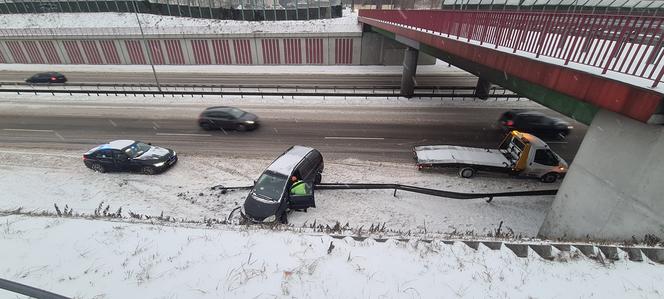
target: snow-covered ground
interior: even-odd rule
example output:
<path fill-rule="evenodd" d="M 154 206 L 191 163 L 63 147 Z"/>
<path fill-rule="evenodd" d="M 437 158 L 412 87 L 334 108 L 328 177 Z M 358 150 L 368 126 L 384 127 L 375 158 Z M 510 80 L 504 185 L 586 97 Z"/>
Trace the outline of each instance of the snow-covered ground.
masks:
<path fill-rule="evenodd" d="M 66 206 L 81 214 L 91 215 L 101 203 L 112 211 L 122 208 L 123 216 L 128 217 L 129 212 L 155 216 L 162 214 L 180 219 L 199 220 L 206 218 L 225 219 L 232 209 L 243 203 L 248 190 L 224 191 L 210 188 L 217 185 L 232 186 L 246 186 L 252 183 L 276 156 L 262 159 L 252 159 L 224 156 L 181 156 L 177 165 L 161 175 L 149 176 L 127 173 L 96 173 L 84 167 L 81 159 L 84 147 L 78 152 L 50 150 L 46 152 L 35 150 L 0 148 L 0 210 L 46 211 L 54 212 L 54 203 L 62 209 Z M 348 223 L 350 228 L 368 227 L 379 224 L 396 234 L 409 232 L 413 234 L 446 233 L 471 233 L 484 235 L 496 229 L 502 220 L 504 229 L 509 228 L 517 235 L 534 237 L 554 196 L 507 198 L 495 198 L 491 204 L 482 199 L 470 200 L 455 200 L 399 191 L 395 197 L 392 190 L 319 190 L 316 194 L 316 208 L 303 212 L 292 212 L 288 219 L 294 227 L 315 223 L 334 226 L 337 221 L 343 225 Z M 420 172 L 411 164 L 362 161 L 353 159 L 327 160 L 323 181 L 330 183 L 342 182 L 397 183 L 462 192 L 492 192 L 557 188 L 557 185 L 543 184 L 536 180 L 525 180 L 487 174 L 468 180 L 457 177 L 455 172 Z"/>
<path fill-rule="evenodd" d="M 217 34 L 277 33 L 301 33 L 305 32 L 348 33 L 361 33 L 361 27 L 357 21 L 357 14 L 345 9 L 343 17 L 330 19 L 299 21 L 243 21 L 191 18 L 166 16 L 147 14 L 139 14 L 141 23 L 144 28 L 146 34 L 157 33 L 182 32 L 194 31 L 200 34 L 212 33 Z M 66 28 L 76 28 L 82 34 L 85 29 L 95 30 L 102 33 L 104 29 L 110 30 L 117 29 L 133 29 L 139 33 L 136 15 L 132 13 L 112 13 L 52 13 L 30 14 L 0 14 L 0 29 L 39 29 L 43 32 L 54 34 Z"/>
<path fill-rule="evenodd" d="M 0 254 L 2 258 L 1 277 L 76 298 L 273 298 L 277 297 L 312 298 L 542 298 L 661 298 L 664 293 L 662 266 L 648 261 L 637 263 L 623 259 L 613 262 L 602 263 L 585 257 L 574 249 L 569 253 L 555 252 L 555 261 L 544 260 L 532 253 L 528 258 L 518 258 L 506 248 L 494 251 L 482 246 L 476 251 L 459 242 L 449 246 L 437 240 L 430 243 L 414 241 L 402 242 L 391 240 L 381 243 L 372 240 L 334 239 L 328 236 L 243 228 L 225 230 L 59 218 L 14 216 L 0 216 Z M 11 293 L 0 291 L 0 297 L 13 298 Z"/>

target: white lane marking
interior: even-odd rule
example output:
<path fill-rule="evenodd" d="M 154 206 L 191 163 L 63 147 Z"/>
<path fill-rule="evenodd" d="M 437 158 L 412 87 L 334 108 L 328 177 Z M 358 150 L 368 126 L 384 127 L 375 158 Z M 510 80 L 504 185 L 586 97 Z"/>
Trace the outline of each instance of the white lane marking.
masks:
<path fill-rule="evenodd" d="M 213 136 L 209 134 L 203 134 L 185 133 L 156 133 L 156 135 L 163 136 Z"/>
<path fill-rule="evenodd" d="M 56 131 L 54 131 L 54 133 L 61 141 L 65 141 L 64 137 L 61 135 Z"/>
<path fill-rule="evenodd" d="M 53 132 L 53 130 L 48 130 L 30 129 L 15 129 L 10 128 L 6 129 L 2 129 L 5 131 L 12 131 L 29 132 Z"/>
<path fill-rule="evenodd" d="M 341 140 L 383 140 L 386 138 L 380 137 L 324 137 L 324 139 Z"/>
<path fill-rule="evenodd" d="M 152 123 L 155 129 L 156 128 L 160 128 L 160 127 L 157 123 L 153 121 Z"/>
<path fill-rule="evenodd" d="M 110 119 L 108 120 L 113 127 L 117 127 L 117 124 L 112 120 Z"/>

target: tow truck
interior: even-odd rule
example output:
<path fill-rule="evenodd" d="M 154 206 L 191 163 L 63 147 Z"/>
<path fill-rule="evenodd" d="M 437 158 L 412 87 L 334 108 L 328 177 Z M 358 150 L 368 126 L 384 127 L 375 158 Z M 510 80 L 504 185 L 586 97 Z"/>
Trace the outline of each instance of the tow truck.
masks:
<path fill-rule="evenodd" d="M 518 176 L 538 178 L 544 183 L 552 183 L 564 176 L 569 166 L 560 156 L 553 152 L 545 142 L 533 135 L 517 131 L 510 131 L 503 140 L 498 149 L 492 149 L 445 145 L 427 145 L 414 147 L 413 151 L 417 164 L 418 170 L 437 168 L 459 168 L 459 177 L 470 178 L 475 175 L 477 171 L 500 172 Z"/>

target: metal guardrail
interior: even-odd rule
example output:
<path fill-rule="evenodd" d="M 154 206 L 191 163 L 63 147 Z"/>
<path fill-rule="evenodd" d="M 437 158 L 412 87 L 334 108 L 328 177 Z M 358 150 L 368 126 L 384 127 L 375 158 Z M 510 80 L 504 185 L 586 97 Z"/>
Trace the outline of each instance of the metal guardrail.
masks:
<path fill-rule="evenodd" d="M 542 190 L 520 191 L 485 193 L 467 193 L 450 191 L 426 188 L 408 185 L 396 184 L 348 183 L 320 183 L 313 186 L 319 190 L 351 190 L 355 189 L 374 190 L 394 190 L 394 196 L 398 190 L 405 191 L 429 195 L 448 198 L 463 200 L 487 198 L 486 202 L 491 202 L 494 197 L 514 197 L 531 196 L 554 195 L 557 193 L 558 189 Z M 218 190 L 229 190 L 250 189 L 254 186 L 224 187 L 220 185 L 211 188 Z"/>
<path fill-rule="evenodd" d="M 320 190 L 340 190 L 363 189 L 394 189 L 394 195 L 399 190 L 435 196 L 456 199 L 465 200 L 472 199 L 487 198 L 487 202 L 491 202 L 494 197 L 512 197 L 531 196 L 554 195 L 557 193 L 558 189 L 550 190 L 516 191 L 506 192 L 482 193 L 467 193 L 448 191 L 398 184 L 374 184 L 352 183 L 321 183 L 314 186 Z"/>
<path fill-rule="evenodd" d="M 0 278 L 0 288 L 8 291 L 20 294 L 34 298 L 43 299 L 68 299 L 70 298 L 37 288 L 4 279 Z"/>
<path fill-rule="evenodd" d="M 148 84 L 95 84 L 85 83 L 73 85 L 69 84 L 35 85 L 18 82 L 0 82 L 0 93 L 35 94 L 83 94 L 126 95 L 215 96 L 284 96 L 292 97 L 299 96 L 334 97 L 400 97 L 400 89 L 386 87 L 364 88 L 322 87 L 265 87 L 205 85 L 161 85 L 160 89 L 156 85 Z M 476 97 L 474 87 L 442 87 L 440 88 L 417 88 L 414 96 L 425 98 L 469 98 Z M 506 89 L 495 87 L 489 91 L 489 97 L 494 98 L 519 99 L 523 97 Z"/>

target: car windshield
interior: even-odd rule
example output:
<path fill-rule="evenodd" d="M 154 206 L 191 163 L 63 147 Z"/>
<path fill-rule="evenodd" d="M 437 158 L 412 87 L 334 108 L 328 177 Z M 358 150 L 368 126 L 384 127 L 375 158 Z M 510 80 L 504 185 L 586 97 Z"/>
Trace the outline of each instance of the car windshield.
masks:
<path fill-rule="evenodd" d="M 272 201 L 278 201 L 281 197 L 285 188 L 288 178 L 284 175 L 266 171 L 258 180 L 254 188 L 253 193 L 258 196 L 262 198 L 268 199 Z"/>
<path fill-rule="evenodd" d="M 236 108 L 232 108 L 227 111 L 227 112 L 235 118 L 237 119 L 238 118 L 242 117 L 246 112 L 242 110 Z"/>
<path fill-rule="evenodd" d="M 140 142 L 135 142 L 126 149 L 125 148 L 125 153 L 131 158 L 135 158 L 140 156 L 149 150 L 151 147 L 150 145 Z"/>

